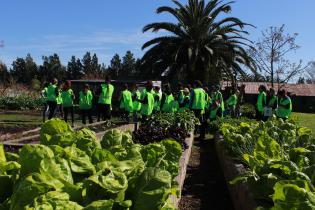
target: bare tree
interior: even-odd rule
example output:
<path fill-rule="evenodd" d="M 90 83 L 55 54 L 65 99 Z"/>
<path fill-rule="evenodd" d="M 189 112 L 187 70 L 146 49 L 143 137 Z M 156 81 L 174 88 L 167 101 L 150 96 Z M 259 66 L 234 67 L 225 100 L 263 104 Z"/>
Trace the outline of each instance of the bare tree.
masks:
<path fill-rule="evenodd" d="M 273 88 L 275 82 L 279 83 L 285 83 L 289 81 L 296 76 L 303 72 L 307 68 L 303 64 L 302 59 L 297 63 L 291 62 L 290 60 L 286 59 L 286 55 L 291 52 L 295 52 L 296 50 L 300 48 L 295 42 L 298 35 L 296 32 L 292 35 L 286 34 L 284 29 L 285 25 L 280 26 L 282 27 L 271 27 L 263 31 L 262 32 L 262 38 L 255 43 L 255 47 L 251 48 L 249 52 L 252 57 L 256 62 L 260 71 L 264 74 L 268 81 L 270 81 Z"/>
<path fill-rule="evenodd" d="M 306 81 L 308 84 L 315 84 L 315 61 L 311 61 L 309 64 L 309 65 L 306 71 L 307 78 Z"/>

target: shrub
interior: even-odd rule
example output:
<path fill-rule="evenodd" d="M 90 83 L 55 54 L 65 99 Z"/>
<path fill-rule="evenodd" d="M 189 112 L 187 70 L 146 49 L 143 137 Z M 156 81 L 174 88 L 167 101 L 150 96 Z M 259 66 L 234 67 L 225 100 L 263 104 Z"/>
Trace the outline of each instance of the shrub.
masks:
<path fill-rule="evenodd" d="M 256 114 L 256 110 L 254 105 L 250 104 L 245 104 L 241 106 L 240 109 L 241 116 L 244 117 L 252 119 L 254 119 Z"/>

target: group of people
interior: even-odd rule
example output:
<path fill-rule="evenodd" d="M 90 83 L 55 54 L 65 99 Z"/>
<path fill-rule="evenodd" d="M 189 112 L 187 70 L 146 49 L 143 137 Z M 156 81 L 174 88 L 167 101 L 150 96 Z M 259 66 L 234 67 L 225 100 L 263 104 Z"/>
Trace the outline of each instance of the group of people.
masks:
<path fill-rule="evenodd" d="M 261 120 L 265 121 L 271 116 L 275 115 L 279 118 L 286 120 L 289 118 L 292 111 L 292 101 L 285 89 L 283 89 L 279 90 L 277 96 L 275 91 L 272 87 L 268 92 L 267 89 L 264 85 L 261 85 L 258 90 L 259 93 L 256 106 L 256 116 L 257 120 Z"/>
<path fill-rule="evenodd" d="M 194 112 L 201 122 L 201 136 L 208 121 L 213 121 L 224 116 L 229 115 L 232 117 L 236 117 L 240 115 L 239 107 L 242 100 L 242 94 L 236 89 L 230 89 L 228 99 L 224 101 L 220 85 L 214 85 L 209 88 L 203 85 L 200 81 L 196 81 L 191 85 L 184 86 L 179 84 L 176 91 L 172 90 L 170 84 L 166 84 L 161 87 L 153 85 L 152 81 L 148 81 L 141 92 L 135 83 L 130 87 L 125 83 L 119 97 L 119 108 L 122 118 L 129 121 L 131 117 L 135 121 L 141 120 L 146 121 L 152 114 L 160 112 L 169 113 L 183 112 L 190 110 Z M 92 112 L 94 95 L 98 98 L 97 103 L 97 121 L 104 120 L 109 120 L 111 116 L 113 94 L 115 89 L 111 82 L 110 78 L 106 77 L 105 81 L 96 92 L 92 92 L 88 84 L 85 84 L 83 89 L 79 93 L 79 108 L 81 112 L 82 123 L 86 125 L 86 118 L 88 118 L 89 123 L 93 123 Z M 68 116 L 70 113 L 72 126 L 74 123 L 74 105 L 75 95 L 71 87 L 71 81 L 65 81 L 62 86 L 58 86 L 58 82 L 55 78 L 51 83 L 46 86 L 42 92 L 42 95 L 45 99 L 45 104 L 43 116 L 45 121 L 46 110 L 48 109 L 48 120 L 55 116 L 56 111 L 62 113 L 64 120 L 68 122 Z M 292 111 L 292 102 L 285 90 L 279 90 L 277 97 L 273 88 L 267 92 L 266 86 L 259 86 L 259 93 L 256 106 L 256 116 L 258 120 L 266 120 L 270 116 L 275 114 L 279 118 L 287 119 Z"/>

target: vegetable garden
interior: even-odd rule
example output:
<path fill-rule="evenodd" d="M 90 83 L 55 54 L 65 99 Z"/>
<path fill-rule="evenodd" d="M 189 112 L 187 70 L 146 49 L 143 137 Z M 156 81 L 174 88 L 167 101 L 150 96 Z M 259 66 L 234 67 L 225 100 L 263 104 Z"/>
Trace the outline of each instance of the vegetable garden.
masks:
<path fill-rule="evenodd" d="M 137 210 L 160 209 L 165 210 L 178 209 L 179 201 L 184 183 L 188 161 L 191 153 L 194 136 L 192 132 L 200 123 L 191 112 L 174 114 L 158 114 L 152 117 L 147 123 L 143 123 L 136 129 L 131 125 L 124 126 L 114 129 L 107 127 L 74 129 L 64 122 L 58 119 L 54 119 L 43 124 L 39 132 L 37 142 L 24 142 L 16 147 L 9 144 L 0 145 L 0 209 L 124 209 Z M 286 121 L 271 119 L 266 122 L 259 122 L 245 118 L 239 119 L 221 119 L 210 124 L 212 134 L 215 130 L 217 134 L 214 141 L 215 147 L 212 152 L 216 153 L 217 158 L 210 154 L 215 161 L 219 162 L 228 187 L 234 208 L 243 210 L 256 209 L 262 210 L 309 209 L 315 209 L 314 169 L 315 165 L 315 140 L 310 129 L 300 126 L 293 121 Z M 186 198 L 180 207 L 188 206 Z M 186 194 L 188 189 L 194 189 L 189 186 L 185 186 Z M 216 204 L 213 208 L 219 208 Z"/>

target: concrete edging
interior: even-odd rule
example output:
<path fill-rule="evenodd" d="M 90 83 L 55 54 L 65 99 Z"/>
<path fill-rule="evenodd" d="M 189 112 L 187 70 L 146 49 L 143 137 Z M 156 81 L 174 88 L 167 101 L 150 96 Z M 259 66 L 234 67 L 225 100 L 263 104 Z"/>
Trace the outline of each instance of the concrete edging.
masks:
<path fill-rule="evenodd" d="M 225 178 L 235 210 L 253 210 L 257 208 L 258 206 L 247 184 L 230 185 L 229 182 L 238 176 L 243 172 L 246 170 L 242 164 L 236 164 L 233 160 L 228 154 L 223 144 L 224 139 L 223 136 L 218 133 L 217 133 L 215 138 L 215 142 L 216 152 L 222 169 L 224 174 Z"/>

